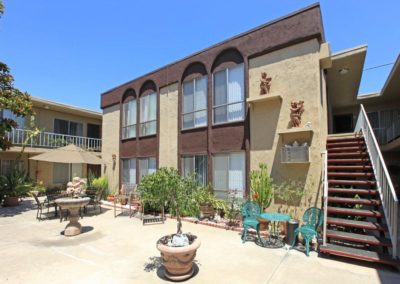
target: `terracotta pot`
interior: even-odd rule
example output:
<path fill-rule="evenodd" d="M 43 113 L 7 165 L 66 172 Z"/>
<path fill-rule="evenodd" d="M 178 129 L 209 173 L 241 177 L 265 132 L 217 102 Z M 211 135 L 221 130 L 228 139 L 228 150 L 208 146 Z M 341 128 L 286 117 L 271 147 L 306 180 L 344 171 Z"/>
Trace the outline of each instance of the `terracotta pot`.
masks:
<path fill-rule="evenodd" d="M 212 205 L 210 204 L 202 204 L 204 205 L 200 205 L 200 217 L 203 218 L 213 218 L 215 214 L 215 211 Z"/>
<path fill-rule="evenodd" d="M 114 202 L 114 200 L 115 196 L 113 195 L 108 195 L 107 197 L 107 201 L 110 202 Z"/>
<path fill-rule="evenodd" d="M 189 278 L 193 275 L 194 271 L 193 265 L 193 261 L 196 255 L 197 250 L 201 243 L 197 237 L 189 246 L 179 247 L 171 247 L 163 244 L 161 241 L 167 237 L 172 237 L 172 235 L 161 238 L 157 242 L 157 249 L 161 252 L 161 256 L 163 264 L 165 269 L 163 274 L 169 279 L 175 281 L 181 281 Z"/>
<path fill-rule="evenodd" d="M 285 235 L 286 237 L 287 231 L 287 222 L 280 222 L 279 225 L 279 231 L 280 235 Z"/>
<path fill-rule="evenodd" d="M 19 198 L 17 197 L 5 197 L 4 200 L 4 206 L 9 207 L 18 206 L 19 204 Z"/>
<path fill-rule="evenodd" d="M 269 230 L 269 225 L 270 221 L 264 219 L 258 218 L 258 220 L 260 223 L 260 231 L 265 231 Z"/>

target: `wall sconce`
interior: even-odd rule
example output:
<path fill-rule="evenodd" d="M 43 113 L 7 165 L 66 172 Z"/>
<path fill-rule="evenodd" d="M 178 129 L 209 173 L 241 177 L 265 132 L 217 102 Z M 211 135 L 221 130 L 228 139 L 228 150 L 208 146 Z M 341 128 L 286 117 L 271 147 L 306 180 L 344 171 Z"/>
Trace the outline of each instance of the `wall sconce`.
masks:
<path fill-rule="evenodd" d="M 112 154 L 112 159 L 114 163 L 116 160 L 116 154 Z"/>
<path fill-rule="evenodd" d="M 115 170 L 116 164 L 116 154 L 112 154 L 112 169 Z"/>

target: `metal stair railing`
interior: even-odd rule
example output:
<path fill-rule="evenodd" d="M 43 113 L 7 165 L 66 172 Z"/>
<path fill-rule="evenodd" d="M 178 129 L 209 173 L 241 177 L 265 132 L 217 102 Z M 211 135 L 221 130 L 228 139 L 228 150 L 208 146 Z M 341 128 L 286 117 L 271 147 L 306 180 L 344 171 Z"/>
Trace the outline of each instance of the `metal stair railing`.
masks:
<path fill-rule="evenodd" d="M 360 132 L 363 134 L 375 176 L 377 183 L 377 189 L 379 193 L 388 229 L 392 244 L 392 257 L 397 259 L 398 253 L 398 207 L 399 203 L 389 174 L 373 130 L 369 121 L 362 103 L 360 106 L 360 110 L 355 128 L 355 133 Z"/>

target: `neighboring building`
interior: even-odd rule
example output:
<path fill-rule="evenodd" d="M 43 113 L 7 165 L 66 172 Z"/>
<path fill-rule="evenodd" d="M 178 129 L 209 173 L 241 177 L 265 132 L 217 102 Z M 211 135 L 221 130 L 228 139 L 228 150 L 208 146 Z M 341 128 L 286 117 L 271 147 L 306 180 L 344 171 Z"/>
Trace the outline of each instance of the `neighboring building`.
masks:
<path fill-rule="evenodd" d="M 386 262 L 388 253 L 393 257 L 399 254 L 398 237 L 398 201 L 385 168 L 385 162 L 380 160 L 379 147 L 368 133 L 368 121 L 373 127 L 394 177 L 398 178 L 400 122 L 399 112 L 400 102 L 400 60 L 397 61 L 382 91 L 378 94 L 357 96 L 366 52 L 366 45 L 333 54 L 325 40 L 320 5 L 316 4 L 222 42 L 107 91 L 101 95 L 101 106 L 103 110 L 103 139 L 102 158 L 106 161 L 103 170 L 115 188 L 125 184 L 139 184 L 142 176 L 166 166 L 177 168 L 184 175 L 196 172 L 199 184 L 213 184 L 214 195 L 226 199 L 229 190 L 236 190 L 239 197 L 248 198 L 250 194 L 250 171 L 258 168 L 259 163 L 266 163 L 275 183 L 294 181 L 305 194 L 295 205 L 301 208 L 299 217 L 310 206 L 324 207 L 324 241 L 320 251 L 372 261 Z M 291 109 L 305 102 L 300 127 L 293 127 Z M 268 94 L 264 94 L 261 81 L 264 71 L 271 80 Z M 280 210 L 285 203 L 276 198 L 269 210 Z M 368 115 L 359 110 L 362 102 Z M 358 134 L 369 135 L 365 141 Z M 349 222 L 348 215 L 357 216 Z M 361 120 L 356 125 L 358 113 Z"/>
<path fill-rule="evenodd" d="M 35 125 L 40 131 L 39 135 L 33 139 L 29 139 L 31 117 L 21 118 L 15 117 L 11 111 L 5 110 L 0 111 L 0 116 L 14 119 L 18 122 L 18 127 L 7 134 L 13 145 L 9 150 L 0 152 L 0 174 L 3 175 L 9 171 L 21 152 L 23 145 L 27 145 L 24 150 L 20 159 L 21 166 L 32 179 L 43 181 L 45 186 L 57 186 L 66 185 L 72 175 L 86 177 L 89 170 L 93 171 L 95 174 L 100 175 L 100 166 L 76 164 L 68 164 L 44 162 L 31 160 L 29 158 L 35 155 L 46 152 L 50 149 L 61 147 L 71 143 L 92 151 L 101 152 L 101 131 L 102 117 L 101 113 L 96 112 L 72 106 L 32 97 L 33 106 L 35 113 Z"/>

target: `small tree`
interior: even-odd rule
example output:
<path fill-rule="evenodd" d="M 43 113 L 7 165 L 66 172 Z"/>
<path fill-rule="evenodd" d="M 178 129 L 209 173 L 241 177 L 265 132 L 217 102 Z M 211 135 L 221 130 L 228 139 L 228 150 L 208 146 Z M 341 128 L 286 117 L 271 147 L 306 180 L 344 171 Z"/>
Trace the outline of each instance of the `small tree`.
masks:
<path fill-rule="evenodd" d="M 34 114 L 33 107 L 30 96 L 27 92 L 23 93 L 13 86 L 14 79 L 10 72 L 8 66 L 4 63 L 0 62 L 0 109 L 7 109 L 13 112 L 16 116 L 23 117 Z M 18 126 L 16 122 L 12 119 L 5 119 L 0 116 L 0 148 L 4 151 L 11 147 L 11 143 L 5 135 L 7 132 Z M 0 18 L 4 11 L 4 7 L 1 0 L 0 1 Z"/>
<path fill-rule="evenodd" d="M 269 175 L 267 169 L 267 165 L 263 163 L 259 163 L 259 170 L 255 170 L 251 171 L 250 176 L 252 199 L 257 203 L 258 203 L 262 210 L 270 206 L 273 199 L 274 193 L 274 186 L 272 178 Z"/>
<path fill-rule="evenodd" d="M 175 213 L 177 220 L 177 234 L 182 234 L 182 228 L 181 213 L 184 211 L 193 211 L 198 205 L 198 201 L 196 200 L 198 188 L 195 179 L 180 176 L 176 169 L 163 167 L 156 172 L 142 178 L 139 188 L 140 195 L 143 202 L 151 204 L 152 206 L 167 207 Z"/>

